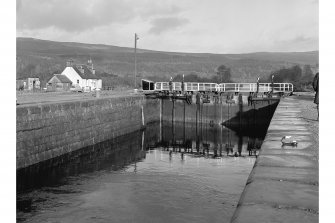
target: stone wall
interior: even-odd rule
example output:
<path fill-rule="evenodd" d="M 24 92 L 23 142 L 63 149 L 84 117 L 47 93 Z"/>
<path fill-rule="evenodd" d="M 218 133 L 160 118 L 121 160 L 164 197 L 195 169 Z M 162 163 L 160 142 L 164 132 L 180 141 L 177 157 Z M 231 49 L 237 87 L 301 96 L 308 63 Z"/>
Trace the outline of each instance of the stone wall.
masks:
<path fill-rule="evenodd" d="M 17 145 L 17 169 L 21 168 L 65 154 L 79 149 L 88 146 L 113 138 L 132 132 L 141 128 L 143 123 L 142 114 L 143 113 L 145 124 L 159 119 L 159 105 L 158 100 L 147 100 L 142 96 L 127 96 L 129 97 L 110 98 L 94 99 L 82 101 L 56 103 L 50 104 L 44 104 L 29 106 L 17 106 Z"/>

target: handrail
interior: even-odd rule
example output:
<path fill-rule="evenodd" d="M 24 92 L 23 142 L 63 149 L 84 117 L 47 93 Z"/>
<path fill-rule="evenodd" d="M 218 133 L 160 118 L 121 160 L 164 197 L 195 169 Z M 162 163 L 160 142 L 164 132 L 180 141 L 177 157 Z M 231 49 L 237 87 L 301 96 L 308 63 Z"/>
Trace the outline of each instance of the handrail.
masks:
<path fill-rule="evenodd" d="M 223 92 L 256 92 L 258 88 L 258 92 L 269 92 L 273 90 L 273 92 L 293 92 L 293 83 L 259 83 L 257 88 L 257 83 L 219 83 L 221 84 L 213 83 L 208 83 L 188 82 L 184 82 L 184 91 L 200 91 Z M 169 91 L 170 87 L 169 82 L 156 82 L 154 89 L 157 91 Z M 172 91 L 182 91 L 182 82 L 172 82 Z"/>

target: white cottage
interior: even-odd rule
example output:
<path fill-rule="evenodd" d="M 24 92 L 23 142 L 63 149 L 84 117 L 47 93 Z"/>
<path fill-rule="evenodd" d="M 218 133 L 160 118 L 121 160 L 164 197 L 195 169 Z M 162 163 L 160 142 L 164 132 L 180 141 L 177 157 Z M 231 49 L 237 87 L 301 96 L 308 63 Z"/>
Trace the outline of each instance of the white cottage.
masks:
<path fill-rule="evenodd" d="M 68 60 L 70 61 L 67 61 L 66 67 L 62 73 L 61 74 L 66 76 L 66 77 L 72 81 L 72 86 L 83 89 L 87 91 L 99 89 L 103 88 L 102 87 L 102 80 L 98 78 L 95 74 L 95 70 L 93 66 L 92 60 L 88 61 L 87 65 L 81 64 L 75 64 L 74 65 L 73 60 Z"/>

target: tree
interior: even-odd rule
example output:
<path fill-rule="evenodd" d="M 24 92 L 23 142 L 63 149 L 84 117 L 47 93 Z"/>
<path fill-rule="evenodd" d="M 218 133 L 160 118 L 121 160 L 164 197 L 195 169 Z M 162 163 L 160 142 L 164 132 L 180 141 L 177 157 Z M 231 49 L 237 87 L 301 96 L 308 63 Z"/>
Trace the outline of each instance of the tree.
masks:
<path fill-rule="evenodd" d="M 313 72 L 310 65 L 304 65 L 302 75 L 303 73 L 302 78 L 302 82 L 306 84 L 310 84 L 312 82 L 314 77 Z"/>
<path fill-rule="evenodd" d="M 271 81 L 272 74 L 273 76 L 274 74 L 274 82 L 281 83 L 292 83 L 294 86 L 295 90 L 301 90 L 302 86 L 302 70 L 299 65 L 295 65 L 289 68 L 283 68 L 276 71 L 269 75 L 269 81 Z"/>
<path fill-rule="evenodd" d="M 217 69 L 218 81 L 219 79 L 220 83 L 232 82 L 231 81 L 231 69 L 227 67 L 224 65 L 220 65 Z"/>
<path fill-rule="evenodd" d="M 290 68 L 283 68 L 276 71 L 270 74 L 268 80 L 271 81 L 272 77 L 273 74 L 274 76 L 274 82 L 293 82 L 300 81 L 302 74 L 302 70 L 299 65 L 295 65 Z"/>
<path fill-rule="evenodd" d="M 202 80 L 196 73 L 192 72 L 190 74 L 186 75 L 185 74 L 184 81 L 187 82 L 202 82 Z"/>
<path fill-rule="evenodd" d="M 299 65 L 297 65 L 293 66 L 290 70 L 290 74 L 292 75 L 292 80 L 295 81 L 300 81 L 302 76 L 302 70 Z"/>

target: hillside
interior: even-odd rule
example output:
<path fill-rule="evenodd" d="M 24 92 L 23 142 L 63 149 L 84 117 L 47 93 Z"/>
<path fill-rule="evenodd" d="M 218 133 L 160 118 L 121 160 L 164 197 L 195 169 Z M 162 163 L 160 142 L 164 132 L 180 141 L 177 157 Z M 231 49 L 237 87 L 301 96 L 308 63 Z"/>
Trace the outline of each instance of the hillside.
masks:
<path fill-rule="evenodd" d="M 242 54 L 207 54 L 163 52 L 139 49 L 137 56 L 139 76 L 149 78 L 156 80 L 167 80 L 168 77 L 183 73 L 186 74 L 195 73 L 202 77 L 215 75 L 216 68 L 222 64 L 231 68 L 232 77 L 234 81 L 254 81 L 258 76 L 263 77 L 268 76 L 272 71 L 297 64 L 302 66 L 308 63 L 313 69 L 318 63 L 319 51 L 303 52 L 291 52 L 287 53 L 265 52 Z M 17 38 L 17 79 L 34 76 L 39 77 L 44 81 L 50 78 L 52 74 L 61 72 L 65 66 L 66 60 L 70 58 L 79 63 L 85 63 L 91 56 L 98 74 L 102 74 L 106 77 L 110 74 L 118 75 L 120 77 L 132 77 L 134 70 L 134 48 L 129 48 L 98 44 L 89 44 L 69 42 L 60 42 L 41 40 L 30 38 Z"/>

